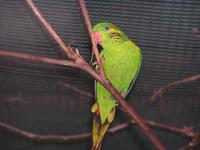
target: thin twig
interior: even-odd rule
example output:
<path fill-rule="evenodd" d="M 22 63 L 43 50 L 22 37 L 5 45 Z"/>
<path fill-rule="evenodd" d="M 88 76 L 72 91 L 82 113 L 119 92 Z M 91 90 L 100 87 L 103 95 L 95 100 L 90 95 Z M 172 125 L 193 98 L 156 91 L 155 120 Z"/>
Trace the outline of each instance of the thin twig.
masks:
<path fill-rule="evenodd" d="M 200 133 L 197 133 L 196 136 L 193 137 L 192 140 L 185 145 L 178 149 L 181 150 L 197 150 L 198 146 L 199 148 L 200 142 Z"/>
<path fill-rule="evenodd" d="M 65 60 L 52 58 L 41 56 L 34 55 L 30 54 L 26 54 L 22 53 L 9 51 L 5 50 L 0 50 L 0 56 L 8 57 L 17 58 L 28 60 L 36 62 L 49 64 L 58 65 L 68 66 L 78 68 L 80 68 L 80 65 L 76 63 L 75 63 L 72 61 Z"/>
<path fill-rule="evenodd" d="M 75 63 L 79 64 L 80 67 L 79 68 L 87 72 L 93 76 L 96 80 L 101 81 L 101 79 L 97 73 L 79 54 L 78 49 L 77 51 L 73 51 L 70 47 L 65 44 L 64 42 L 55 31 L 48 22 L 43 16 L 32 0 L 26 0 L 27 3 L 33 12 L 37 17 L 44 27 L 49 33 L 53 39 L 57 42 L 68 57 L 75 61 Z"/>
<path fill-rule="evenodd" d="M 45 134 L 47 135 L 41 134 L 37 134 L 20 129 L 17 128 L 2 122 L 0 122 L 0 128 L 5 130 L 11 133 L 19 136 L 33 141 L 44 142 L 67 142 L 78 141 L 86 139 L 90 137 L 92 135 L 89 133 L 85 133 L 69 135 L 63 135 Z M 199 138 L 200 133 L 183 128 L 178 128 L 163 124 L 157 122 L 144 119 L 144 122 L 150 126 L 156 128 L 174 132 L 193 138 L 195 140 L 192 140 L 196 146 L 199 141 L 200 143 Z M 108 133 L 113 134 L 117 132 L 126 128 L 132 124 L 136 125 L 135 124 L 137 123 L 133 120 L 132 121 L 120 124 L 113 127 L 108 130 Z M 197 139 L 198 137 L 198 141 L 197 143 Z M 192 145 L 191 143 L 190 145 Z M 181 148 L 180 150 L 182 150 Z"/>
<path fill-rule="evenodd" d="M 2 122 L 0 122 L 0 128 L 5 129 L 3 130 L 9 131 L 9 132 L 24 138 L 34 141 L 43 142 L 41 141 L 45 142 L 43 141 L 50 142 L 66 142 L 75 141 L 79 140 L 77 141 L 87 138 L 88 138 L 92 135 L 89 133 L 78 134 L 72 135 L 50 135 L 52 134 L 45 135 L 41 134 L 37 134 L 20 129 L 17 128 Z"/>
<path fill-rule="evenodd" d="M 148 125 L 155 128 L 163 129 L 168 131 L 177 133 L 188 136 L 189 137 L 194 137 L 198 132 L 193 131 L 185 128 L 179 128 L 164 124 L 149 120 L 144 119 L 144 122 Z M 133 120 L 132 122 L 134 122 Z"/>
<path fill-rule="evenodd" d="M 67 46 L 62 39 L 55 31 L 51 26 L 49 22 L 44 18 L 42 14 L 39 10 L 35 5 L 33 1 L 31 0 L 26 0 L 27 4 L 28 4 L 32 11 L 37 17 L 44 27 L 48 32 L 51 36 L 58 44 L 68 57 L 76 62 L 76 63 L 81 65 L 80 69 L 84 70 L 93 74 L 94 77 L 95 75 L 97 79 L 98 77 L 98 76 L 94 70 L 82 57 L 79 53 L 77 49 L 75 50 L 77 51 L 73 51 L 71 47 Z"/>
<path fill-rule="evenodd" d="M 73 51 L 70 47 L 66 46 L 66 44 L 64 42 L 54 30 L 51 26 L 46 20 L 40 12 L 38 8 L 35 5 L 32 0 L 26 0 L 27 4 L 29 5 L 33 12 L 37 17 L 38 18 L 45 28 L 54 39 L 60 46 L 67 56 L 72 59 L 76 59 L 76 57 L 78 57 Z"/>
<path fill-rule="evenodd" d="M 67 142 L 78 141 L 86 139 L 91 137 L 91 133 L 85 133 L 69 135 L 62 135 L 46 134 L 37 134 L 30 132 L 17 128 L 5 123 L 1 122 L 0 123 L 0 128 L 5 130 L 11 133 L 21 137 L 24 138 L 34 141 L 41 142 Z M 128 126 L 125 122 L 124 124 L 121 124 L 109 129 L 108 132 L 114 134 L 114 133 L 126 128 Z"/>
<path fill-rule="evenodd" d="M 67 88 L 68 88 L 73 91 L 79 94 L 86 96 L 90 98 L 94 98 L 94 96 L 90 93 L 84 91 L 78 88 L 73 86 L 68 83 L 65 83 L 60 81 L 59 83 L 58 81 L 59 84 Z"/>
<path fill-rule="evenodd" d="M 102 60 L 99 54 L 98 49 L 96 45 L 96 43 L 94 39 L 94 35 L 92 30 L 92 26 L 89 16 L 88 12 L 86 8 L 85 1 L 83 0 L 79 0 L 80 6 L 82 12 L 83 18 L 84 16 L 85 23 L 87 27 L 90 38 L 92 45 L 92 53 L 94 54 L 97 61 L 98 66 L 98 70 L 100 74 L 103 78 L 104 79 L 106 79 L 106 75 L 105 75 L 102 63 Z"/>
<path fill-rule="evenodd" d="M 200 80 L 200 74 L 198 74 L 184 78 L 180 80 L 174 81 L 162 87 L 155 91 L 153 95 L 150 97 L 150 101 L 152 102 L 157 101 L 155 100 L 159 97 L 162 98 L 163 94 L 170 89 L 177 86 L 178 85 L 188 83 L 195 81 Z"/>

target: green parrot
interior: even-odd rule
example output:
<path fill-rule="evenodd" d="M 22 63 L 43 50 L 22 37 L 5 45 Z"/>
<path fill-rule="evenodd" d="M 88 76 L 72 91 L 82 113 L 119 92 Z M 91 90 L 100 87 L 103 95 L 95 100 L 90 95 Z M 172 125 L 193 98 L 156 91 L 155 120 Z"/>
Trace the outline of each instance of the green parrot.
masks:
<path fill-rule="evenodd" d="M 107 77 L 112 84 L 122 95 L 125 98 L 136 79 L 138 75 L 140 69 L 142 57 L 141 53 L 140 48 L 136 45 L 117 27 L 111 23 L 105 22 L 101 22 L 103 23 L 99 23 L 93 27 L 94 37 L 96 43 L 101 45 L 102 49 L 100 53 L 103 65 L 104 70 Z M 100 150 L 101 146 L 102 140 L 110 124 L 113 120 L 115 115 L 115 111 L 117 104 L 116 100 L 112 96 L 99 82 L 95 82 L 95 90 L 96 100 L 95 104 L 91 107 L 91 112 L 94 113 L 92 134 L 92 138 L 93 142 L 92 146 L 92 150 Z M 98 70 L 98 66 L 96 66 L 96 70 Z"/>

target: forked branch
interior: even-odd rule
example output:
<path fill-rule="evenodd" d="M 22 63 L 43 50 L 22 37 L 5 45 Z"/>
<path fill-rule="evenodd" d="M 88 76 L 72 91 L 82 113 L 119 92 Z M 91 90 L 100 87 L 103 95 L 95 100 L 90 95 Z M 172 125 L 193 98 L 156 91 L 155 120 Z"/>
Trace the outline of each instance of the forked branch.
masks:
<path fill-rule="evenodd" d="M 83 66 L 79 69 L 81 69 L 87 72 L 91 75 L 103 85 L 113 96 L 123 108 L 124 112 L 126 112 L 130 117 L 136 121 L 143 131 L 150 139 L 159 150 L 165 150 L 165 148 L 161 143 L 159 139 L 155 136 L 151 130 L 141 119 L 132 107 L 125 101 L 121 95 L 112 85 L 106 78 L 104 73 L 100 56 L 94 40 L 92 32 L 92 26 L 89 19 L 88 12 L 85 5 L 85 1 L 83 0 L 79 0 L 79 1 L 84 18 L 90 35 L 92 44 L 93 46 L 93 51 L 96 57 L 98 65 L 102 69 L 98 74 L 81 56 L 77 57 L 75 56 L 79 56 L 73 51 L 69 50 L 62 40 L 56 33 L 50 25 L 41 14 L 39 10 L 37 9 L 32 0 L 26 0 L 26 1 L 34 13 L 50 34 L 56 41 L 67 55 L 68 57 L 72 59 L 77 63 L 81 64 Z"/>
<path fill-rule="evenodd" d="M 157 101 L 155 100 L 159 97 L 162 98 L 164 93 L 168 91 L 168 90 L 173 88 L 174 87 L 179 86 L 177 85 L 193 82 L 199 80 L 200 80 L 200 74 L 198 74 L 184 78 L 180 80 L 175 81 L 163 86 L 164 87 L 159 88 L 158 90 L 154 91 L 154 94 L 150 97 L 150 101 L 152 102 Z"/>
<path fill-rule="evenodd" d="M 37 134 L 30 132 L 17 128 L 5 123 L 1 122 L 0 123 L 0 128 L 5 130 L 11 133 L 21 137 L 24 138 L 34 141 L 43 142 L 68 142 L 84 140 L 91 137 L 91 133 L 85 133 L 69 135 L 70 134 L 65 135 L 45 134 Z M 196 147 L 200 142 L 200 133 L 195 131 L 189 130 L 185 128 L 177 128 L 169 125 L 163 124 L 153 121 L 143 119 L 144 122 L 151 127 L 168 131 L 176 133 L 190 137 L 192 140 L 186 145 L 179 149 L 181 150 L 185 150 L 186 147 Z M 113 134 L 128 127 L 132 124 L 136 125 L 136 121 L 132 120 L 131 121 L 117 125 L 109 129 L 108 132 L 109 134 Z"/>

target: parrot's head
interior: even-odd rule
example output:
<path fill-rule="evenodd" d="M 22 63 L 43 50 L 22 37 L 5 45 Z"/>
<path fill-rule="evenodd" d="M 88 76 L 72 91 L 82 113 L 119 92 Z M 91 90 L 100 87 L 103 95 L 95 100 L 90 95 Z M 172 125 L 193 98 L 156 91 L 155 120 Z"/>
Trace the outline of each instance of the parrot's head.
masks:
<path fill-rule="evenodd" d="M 99 44 L 104 47 L 104 45 L 111 44 L 117 44 L 128 40 L 128 37 L 117 27 L 111 23 L 105 22 L 101 22 L 103 23 L 99 23 L 93 27 L 94 37 L 95 40 L 97 44 Z"/>

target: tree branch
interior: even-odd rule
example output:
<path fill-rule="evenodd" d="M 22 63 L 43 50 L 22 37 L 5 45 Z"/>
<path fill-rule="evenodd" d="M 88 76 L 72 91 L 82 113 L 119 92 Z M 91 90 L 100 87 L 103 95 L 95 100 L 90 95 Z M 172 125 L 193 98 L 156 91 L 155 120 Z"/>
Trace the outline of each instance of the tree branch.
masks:
<path fill-rule="evenodd" d="M 188 83 L 195 81 L 200 80 L 200 74 L 195 75 L 191 76 L 181 79 L 181 80 L 174 81 L 166 85 L 165 85 L 154 92 L 154 94 L 150 97 L 150 101 L 153 102 L 155 102 L 158 97 L 162 98 L 164 93 L 168 91 L 170 89 L 177 86 L 178 85 Z"/>
<path fill-rule="evenodd" d="M 79 2 L 82 14 L 84 18 L 86 26 L 87 26 L 88 31 L 92 45 L 92 52 L 95 56 L 96 60 L 97 60 L 98 68 L 100 75 L 104 78 L 102 79 L 106 79 L 106 75 L 105 75 L 102 63 L 98 49 L 96 45 L 96 43 L 94 39 L 93 31 L 92 30 L 92 26 L 89 16 L 88 12 L 86 8 L 85 1 L 83 0 L 79 0 Z"/>
<path fill-rule="evenodd" d="M 51 26 L 46 20 L 40 12 L 38 8 L 35 5 L 32 0 L 26 0 L 27 3 L 32 10 L 32 12 L 36 15 L 39 20 L 43 25 L 45 28 L 54 39 L 59 45 L 68 57 L 72 59 L 77 59 L 75 58 L 80 57 L 75 53 L 74 53 L 72 49 L 69 46 L 68 48 L 64 42 L 54 30 Z"/>
<path fill-rule="evenodd" d="M 52 37 L 60 46 L 61 48 L 70 59 L 74 60 L 74 63 L 76 63 L 81 66 L 78 68 L 81 69 L 87 72 L 93 76 L 96 80 L 101 81 L 101 79 L 97 73 L 79 54 L 78 50 L 76 51 L 74 51 L 64 43 L 64 42 L 55 31 L 51 26 L 46 20 L 43 16 L 39 10 L 35 5 L 32 0 L 26 0 L 27 3 L 33 12 L 37 17 L 40 22 L 41 22 L 44 27 Z"/>
<path fill-rule="evenodd" d="M 77 141 L 87 138 L 88 138 L 92 135 L 90 133 L 86 133 L 74 135 L 50 135 L 52 134 L 45 135 L 41 134 L 37 134 L 23 130 L 17 128 L 2 122 L 0 122 L 0 128 L 5 129 L 3 130 L 9 131 L 9 132 L 21 137 L 24 138 L 34 141 L 43 142 L 64 142 L 75 141 L 79 140 Z"/>
<path fill-rule="evenodd" d="M 77 93 L 88 97 L 90 98 L 94 98 L 94 96 L 90 93 L 84 91 L 78 88 L 73 86 L 68 83 L 65 83 L 60 81 L 60 82 L 57 83 L 59 84 L 67 88 L 68 88 Z"/>
<path fill-rule="evenodd" d="M 68 142 L 84 140 L 85 139 L 90 138 L 91 134 L 92 133 L 85 133 L 69 135 L 63 135 L 45 134 L 47 135 L 41 134 L 37 134 L 20 129 L 17 128 L 2 122 L 0 122 L 0 128 L 5 130 L 11 133 L 21 137 L 24 138 L 34 141 L 41 142 Z M 144 119 L 143 119 L 145 123 L 152 127 L 165 130 L 168 131 L 174 132 L 179 134 L 187 136 L 192 138 L 192 141 L 187 144 L 188 145 L 193 146 L 197 146 L 200 142 L 200 133 L 198 132 L 192 131 L 185 128 L 178 128 L 171 126 L 163 124 L 157 122 Z M 129 122 L 120 124 L 108 129 L 108 133 L 113 134 L 117 132 L 126 128 L 132 124 L 136 125 L 135 124 L 137 123 L 133 120 L 132 120 Z M 184 149 L 179 149 L 182 150 L 186 150 Z M 185 145 L 183 148 L 186 147 Z"/>
<path fill-rule="evenodd" d="M 85 133 L 69 135 L 62 135 L 46 134 L 47 135 L 41 134 L 37 134 L 20 129 L 17 128 L 5 123 L 1 122 L 0 123 L 0 128 L 5 130 L 11 133 L 21 137 L 24 138 L 34 141 L 39 142 L 67 142 L 78 141 L 86 139 L 91 137 L 91 133 Z M 126 128 L 126 127 L 130 125 L 130 123 L 123 123 L 125 124 L 121 124 L 109 129 L 108 132 L 114 134 L 116 132 Z"/>
<path fill-rule="evenodd" d="M 5 50 L 0 50 L 0 56 L 8 57 L 17 58 L 28 60 L 36 62 L 49 64 L 58 65 L 68 66 L 77 68 L 81 68 L 82 66 L 79 64 L 75 63 L 72 61 L 65 60 L 52 58 L 41 56 L 34 55 L 30 54 L 26 54 L 22 53 L 9 51 Z"/>
<path fill-rule="evenodd" d="M 200 144 L 200 133 L 196 133 L 196 134 L 192 139 L 192 140 L 185 145 L 180 148 L 179 150 L 197 150 L 197 149 Z"/>

